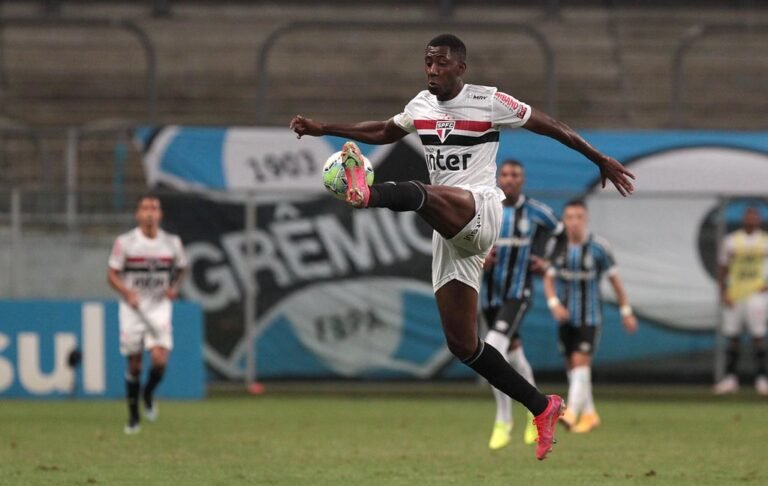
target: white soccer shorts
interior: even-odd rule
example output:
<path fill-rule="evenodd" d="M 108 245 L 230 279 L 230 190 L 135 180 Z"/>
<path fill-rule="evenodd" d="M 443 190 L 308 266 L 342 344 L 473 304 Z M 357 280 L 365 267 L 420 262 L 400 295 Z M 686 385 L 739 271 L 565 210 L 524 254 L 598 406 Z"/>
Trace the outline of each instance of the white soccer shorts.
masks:
<path fill-rule="evenodd" d="M 764 293 L 755 293 L 748 297 L 735 303 L 730 307 L 724 307 L 723 312 L 723 325 L 722 329 L 723 333 L 726 337 L 735 337 L 740 335 L 742 331 L 742 324 L 746 323 L 747 329 L 753 337 L 763 337 L 766 335 L 768 315 L 768 296 Z"/>
<path fill-rule="evenodd" d="M 171 322 L 172 314 L 172 302 L 168 299 L 141 301 L 138 312 L 121 300 L 119 306 L 120 352 L 125 356 L 140 353 L 144 350 L 148 350 L 158 346 L 171 351 L 173 346 L 172 326 Z"/>
<path fill-rule="evenodd" d="M 432 244 L 433 250 L 432 275 L 433 288 L 435 292 L 451 280 L 457 280 L 473 288 L 479 293 L 482 275 L 483 262 L 499 235 L 503 208 L 496 188 L 483 188 L 481 189 L 467 189 L 472 192 L 475 202 L 476 213 L 470 222 L 456 235 L 449 239 L 445 239 L 438 232 L 433 232 Z"/>

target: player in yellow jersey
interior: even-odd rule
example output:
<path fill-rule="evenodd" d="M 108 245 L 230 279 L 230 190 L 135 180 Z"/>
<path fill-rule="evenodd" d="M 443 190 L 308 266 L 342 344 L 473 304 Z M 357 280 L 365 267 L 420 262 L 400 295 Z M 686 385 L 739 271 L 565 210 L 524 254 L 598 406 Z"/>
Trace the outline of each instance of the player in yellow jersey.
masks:
<path fill-rule="evenodd" d="M 715 385 L 713 390 L 715 394 L 735 393 L 739 387 L 737 372 L 742 325 L 745 321 L 753 340 L 756 370 L 755 386 L 759 395 L 768 395 L 768 379 L 766 371 L 766 357 L 765 340 L 768 315 L 768 299 L 765 261 L 768 256 L 768 233 L 760 229 L 761 221 L 759 210 L 755 207 L 748 207 L 743 215 L 742 228 L 726 236 L 720 248 L 719 261 L 719 281 L 721 300 L 724 307 L 722 328 L 724 336 L 728 339 L 726 354 L 726 376 Z"/>

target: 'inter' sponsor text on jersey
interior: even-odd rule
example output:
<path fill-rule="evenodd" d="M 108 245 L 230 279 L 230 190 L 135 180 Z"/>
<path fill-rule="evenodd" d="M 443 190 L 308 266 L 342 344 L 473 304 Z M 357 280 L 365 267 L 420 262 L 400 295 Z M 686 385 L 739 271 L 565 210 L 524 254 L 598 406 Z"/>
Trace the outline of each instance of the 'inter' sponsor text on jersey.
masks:
<path fill-rule="evenodd" d="M 441 101 L 426 90 L 421 92 L 408 103 L 403 111 L 392 119 L 399 127 L 408 132 L 417 132 L 424 147 L 425 157 L 432 184 L 471 187 L 496 187 L 496 159 L 500 129 L 522 127 L 531 115 L 531 107 L 498 90 L 494 87 L 465 84 L 460 93 L 451 100 Z M 499 199 L 504 200 L 503 191 L 497 189 Z"/>

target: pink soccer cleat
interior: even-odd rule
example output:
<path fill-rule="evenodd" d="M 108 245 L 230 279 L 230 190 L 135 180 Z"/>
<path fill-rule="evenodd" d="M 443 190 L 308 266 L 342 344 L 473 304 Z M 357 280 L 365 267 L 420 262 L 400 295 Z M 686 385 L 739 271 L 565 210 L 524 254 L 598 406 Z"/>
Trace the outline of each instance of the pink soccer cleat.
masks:
<path fill-rule="evenodd" d="M 537 429 L 538 433 L 538 443 L 536 449 L 536 457 L 539 461 L 545 459 L 548 453 L 552 450 L 552 446 L 555 442 L 554 435 L 555 426 L 559 418 L 565 412 L 566 406 L 562 398 L 556 395 L 548 395 L 548 405 L 544 411 L 532 420 Z"/>
<path fill-rule="evenodd" d="M 367 207 L 370 194 L 370 190 L 366 182 L 366 175 L 363 155 L 357 145 L 353 141 L 349 141 L 344 144 L 341 153 L 341 161 L 344 166 L 347 183 L 346 201 L 356 208 L 363 208 Z"/>

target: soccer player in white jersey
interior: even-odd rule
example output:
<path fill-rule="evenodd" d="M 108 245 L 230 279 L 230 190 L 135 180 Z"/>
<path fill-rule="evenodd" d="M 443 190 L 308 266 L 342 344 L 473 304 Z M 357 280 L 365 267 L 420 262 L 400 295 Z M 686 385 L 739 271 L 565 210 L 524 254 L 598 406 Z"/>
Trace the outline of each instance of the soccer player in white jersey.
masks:
<path fill-rule="evenodd" d="M 500 390 L 521 403 L 533 414 L 538 433 L 537 458 L 543 460 L 552 448 L 555 424 L 566 406 L 559 396 L 542 394 L 513 369 L 501 353 L 478 338 L 477 319 L 478 298 L 483 262 L 499 234 L 504 194 L 496 185 L 496 158 L 500 128 L 521 127 L 548 136 L 583 154 L 600 168 L 603 185 L 610 179 L 623 196 L 632 192 L 632 174 L 617 161 L 600 153 L 570 128 L 493 87 L 465 84 L 462 78 L 466 70 L 466 46 L 455 35 L 443 34 L 431 40 L 425 49 L 424 66 L 428 87 L 407 104 L 403 112 L 388 120 L 337 124 L 320 122 L 298 115 L 291 120 L 290 126 L 299 137 L 333 135 L 373 144 L 393 143 L 411 132 L 418 132 L 423 145 L 431 182 L 428 186 L 415 181 L 380 183 L 368 187 L 365 183 L 362 154 L 353 142 L 347 142 L 341 152 L 348 180 L 347 201 L 356 208 L 385 207 L 395 211 L 415 211 L 434 229 L 432 281 L 447 346 L 454 355 Z"/>
<path fill-rule="evenodd" d="M 158 408 L 153 399 L 153 393 L 163 377 L 169 354 L 173 347 L 172 326 L 172 300 L 178 296 L 181 282 L 187 266 L 187 261 L 180 238 L 161 229 L 162 210 L 159 198 L 152 196 L 143 196 L 139 199 L 135 215 L 139 226 L 117 237 L 110 256 L 108 266 L 108 283 L 120 294 L 119 313 L 120 339 L 120 351 L 127 359 L 127 368 L 125 376 L 129 418 L 124 430 L 127 435 L 140 432 L 139 398 L 143 351 L 148 350 L 151 356 L 151 366 L 147 382 L 144 387 L 143 399 L 145 407 L 145 416 L 150 422 L 157 419 Z"/>
<path fill-rule="evenodd" d="M 766 357 L 765 342 L 768 314 L 768 283 L 765 260 L 768 255 L 768 234 L 760 229 L 761 223 L 760 213 L 757 207 L 749 207 L 744 212 L 741 229 L 727 235 L 720 248 L 718 280 L 723 308 L 723 319 L 722 332 L 727 340 L 725 377 L 714 386 L 714 393 L 719 395 L 738 392 L 739 384 L 737 376 L 742 326 L 745 322 L 752 338 L 756 371 L 755 376 L 755 387 L 758 394 L 768 397 L 768 379 L 766 371 Z"/>

